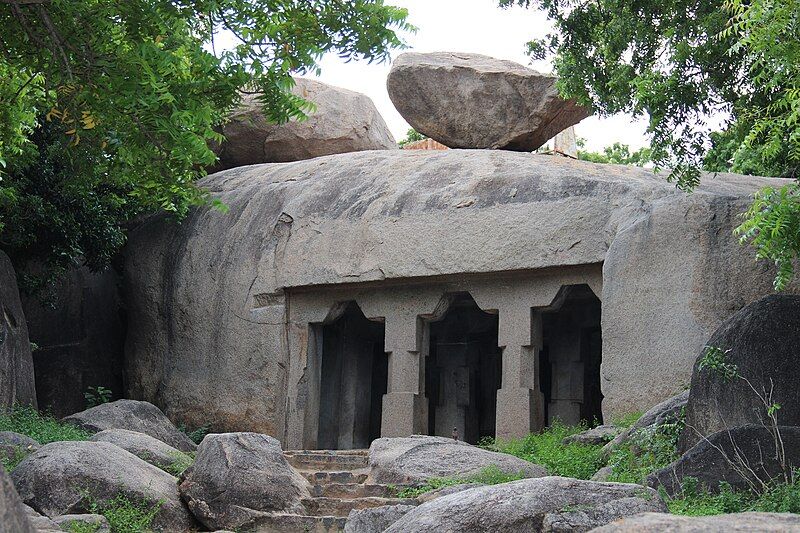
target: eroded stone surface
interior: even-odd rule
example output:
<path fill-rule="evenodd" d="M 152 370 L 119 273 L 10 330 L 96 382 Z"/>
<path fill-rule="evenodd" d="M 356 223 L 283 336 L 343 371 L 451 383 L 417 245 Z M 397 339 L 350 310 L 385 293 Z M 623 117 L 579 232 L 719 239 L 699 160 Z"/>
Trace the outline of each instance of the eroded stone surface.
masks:
<path fill-rule="evenodd" d="M 121 429 L 108 429 L 91 436 L 90 440 L 96 442 L 108 442 L 128 451 L 145 461 L 164 470 L 168 471 L 169 467 L 178 462 L 185 462 L 189 460 L 186 454 L 159 440 L 143 433 Z"/>
<path fill-rule="evenodd" d="M 516 63 L 477 54 L 448 52 L 420 53 L 409 52 L 399 55 L 394 61 L 387 80 L 387 88 L 391 99 L 400 114 L 418 131 L 451 148 L 484 148 L 533 151 L 560 132 L 590 115 L 589 111 L 572 101 L 560 98 L 556 86 L 557 77 L 540 73 Z"/>
<path fill-rule="evenodd" d="M 0 465 L 0 531 L 6 532 L 35 533 L 35 530 L 31 524 L 27 515 L 26 507 L 22 502 L 10 478 L 3 468 Z"/>
<path fill-rule="evenodd" d="M 20 299 L 15 271 L 8 256 L 0 249 L 0 408 L 9 407 L 15 404 L 37 405 L 34 377 L 34 370 L 27 324 Z"/>
<path fill-rule="evenodd" d="M 387 529 L 386 533 L 415 533 L 449 531 L 468 533 L 478 532 L 587 531 L 617 519 L 647 511 L 666 512 L 666 505 L 656 491 L 636 485 L 611 483 L 601 483 L 556 477 L 545 477 L 471 489 L 425 503 L 408 513 Z"/>
<path fill-rule="evenodd" d="M 263 104 L 258 101 L 256 95 L 246 95 L 242 103 L 222 128 L 226 140 L 219 149 L 219 159 L 218 170 L 253 164 L 296 161 L 327 155 L 368 150 L 393 149 L 397 148 L 395 140 L 371 99 L 363 94 L 333 86 L 312 79 L 297 78 L 293 93 L 315 104 L 316 109 L 308 112 L 308 119 L 300 122 L 295 120 L 279 125 L 270 123 L 262 113 Z"/>
<path fill-rule="evenodd" d="M 26 455 L 38 450 L 40 446 L 37 441 L 25 435 L 8 431 L 0 431 L 0 455 L 3 455 L 10 460 L 16 460 L 19 455 Z"/>
<path fill-rule="evenodd" d="M 679 516 L 662 513 L 645 513 L 631 517 L 624 518 L 599 528 L 592 530 L 592 533 L 710 533 L 749 532 L 757 531 L 767 533 L 800 532 L 800 515 L 785 513 L 764 513 L 748 512 L 723 515 L 696 517 Z"/>
<path fill-rule="evenodd" d="M 415 506 L 399 504 L 351 511 L 348 516 L 344 531 L 346 533 L 382 533 L 392 524 L 407 513 L 415 508 Z"/>

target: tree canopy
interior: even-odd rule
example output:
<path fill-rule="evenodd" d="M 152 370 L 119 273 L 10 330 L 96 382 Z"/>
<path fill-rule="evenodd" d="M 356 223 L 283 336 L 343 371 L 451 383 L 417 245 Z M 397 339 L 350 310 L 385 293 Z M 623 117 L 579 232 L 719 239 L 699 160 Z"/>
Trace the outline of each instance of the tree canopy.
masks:
<path fill-rule="evenodd" d="M 54 268 L 80 256 L 91 265 L 103 264 L 123 240 L 122 223 L 141 211 L 165 210 L 181 216 L 192 206 L 207 201 L 207 195 L 193 183 L 216 158 L 208 144 L 222 140 L 217 127 L 246 92 L 258 93 L 267 117 L 276 122 L 303 118 L 311 105 L 291 93 L 293 75 L 315 71 L 322 55 L 331 51 L 348 60 L 382 61 L 392 48 L 403 46 L 398 31 L 414 29 L 406 23 L 407 12 L 378 0 L 171 0 L 127 0 L 119 3 L 96 0 L 0 0 L 0 163 L 0 244 L 17 264 L 33 260 Z M 221 49 L 216 44 L 221 34 L 235 40 L 235 46 Z"/>
<path fill-rule="evenodd" d="M 543 10 L 554 25 L 554 32 L 527 45 L 534 58 L 552 57 L 563 96 L 577 99 L 603 116 L 622 112 L 648 117 L 654 166 L 669 170 L 668 177 L 684 190 L 691 190 L 699 183 L 702 168 L 797 178 L 800 162 L 800 0 L 674 0 L 655 2 L 620 0 L 499 0 L 502 7 L 516 4 Z M 797 182 L 774 189 L 761 190 L 738 232 L 756 246 L 758 257 L 770 259 L 779 266 L 776 288 L 783 288 L 793 275 L 792 261 L 800 251 L 800 202 Z"/>

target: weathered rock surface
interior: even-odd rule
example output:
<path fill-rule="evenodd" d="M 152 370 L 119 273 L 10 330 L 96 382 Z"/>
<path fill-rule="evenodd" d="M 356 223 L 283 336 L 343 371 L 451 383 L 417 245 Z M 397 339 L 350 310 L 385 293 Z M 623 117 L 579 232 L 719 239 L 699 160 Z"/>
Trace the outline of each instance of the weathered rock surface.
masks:
<path fill-rule="evenodd" d="M 725 321 L 708 341 L 706 346 L 720 350 L 726 364 L 735 366 L 740 376 L 727 379 L 721 372 L 710 369 L 701 370 L 699 366 L 707 350 L 702 351 L 696 360 L 686 411 L 686 428 L 681 437 L 680 446 L 685 451 L 705 437 L 720 430 L 748 424 L 762 424 L 768 420 L 767 407 L 773 403 L 782 405 L 777 414 L 779 425 L 800 426 L 800 344 L 800 296 L 787 294 L 772 294 L 745 307 Z"/>
<path fill-rule="evenodd" d="M 0 408 L 8 407 L 14 404 L 28 404 L 37 406 L 33 364 L 27 324 L 20 299 L 15 271 L 8 256 L 0 249 Z"/>
<path fill-rule="evenodd" d="M 665 512 L 667 507 L 656 491 L 629 484 L 603 483 L 556 477 L 535 478 L 473 489 L 437 499 L 419 506 L 400 519 L 387 529 L 386 533 L 414 533 L 448 531 L 467 533 L 479 532 L 586 531 L 620 518 L 648 511 Z"/>
<path fill-rule="evenodd" d="M 49 292 L 46 305 L 38 296 L 21 298 L 28 325 L 30 340 L 39 346 L 33 353 L 39 408 L 50 410 L 58 418 L 86 409 L 84 394 L 89 387 L 105 387 L 118 396 L 124 393 L 122 376 L 125 329 L 120 291 L 120 277 L 111 267 L 102 273 L 93 273 L 86 267 L 70 269 Z"/>
<path fill-rule="evenodd" d="M 290 467 L 284 456 L 279 442 L 271 436 L 254 433 L 228 433 L 224 434 L 212 434 L 205 437 L 198 449 L 195 463 L 188 469 L 180 486 L 181 495 L 197 519 L 210 529 L 235 529 L 246 528 L 268 513 L 282 512 L 303 514 L 302 498 L 309 498 L 308 483 Z"/>
<path fill-rule="evenodd" d="M 479 487 L 484 486 L 482 483 L 462 483 L 464 484 L 453 485 L 445 487 L 424 493 L 416 498 L 418 502 L 423 503 L 442 497 Z"/>
<path fill-rule="evenodd" d="M 448 438 L 415 435 L 410 437 L 377 439 L 371 444 L 369 454 L 370 478 L 373 482 L 383 484 L 403 484 L 421 482 L 431 478 L 461 476 L 465 477 L 475 474 L 488 467 L 495 466 L 505 473 L 514 474 L 522 473 L 526 477 L 542 477 L 548 475 L 545 468 L 510 455 L 490 451 Z"/>
<path fill-rule="evenodd" d="M 590 479 L 592 481 L 596 481 L 603 482 L 608 481 L 613 472 L 613 468 L 609 466 L 606 466 L 599 469 Z"/>
<path fill-rule="evenodd" d="M 36 510 L 48 516 L 58 516 L 66 514 L 78 514 L 88 511 L 84 490 L 88 490 L 95 501 L 103 502 L 122 494 L 133 500 L 153 505 L 162 502 L 153 524 L 169 531 L 185 531 L 193 526 L 194 520 L 179 498 L 176 478 L 115 445 L 104 442 L 55 442 L 43 446 L 20 463 L 13 471 L 12 478 L 22 500 Z"/>
<path fill-rule="evenodd" d="M 599 445 L 608 443 L 622 432 L 621 428 L 611 425 L 602 425 L 567 437 L 562 441 L 565 445 L 574 443 L 588 445 Z"/>
<path fill-rule="evenodd" d="M 97 406 L 64 418 L 64 420 L 90 432 L 98 432 L 109 429 L 123 429 L 143 433 L 161 441 L 181 451 L 187 452 L 195 450 L 197 446 L 182 432 L 176 428 L 164 414 L 153 404 L 146 402 L 126 399 L 103 404 Z"/>
<path fill-rule="evenodd" d="M 240 107 L 233 114 L 223 128 L 226 140 L 219 149 L 219 159 L 218 170 L 253 164 L 296 161 L 327 155 L 368 150 L 397 149 L 396 142 L 371 99 L 366 95 L 305 78 L 295 78 L 296 84 L 293 93 L 315 104 L 317 109 L 309 113 L 306 121 L 292 121 L 279 125 L 269 122 L 261 111 L 263 106 L 254 95 L 246 95 Z"/>
<path fill-rule="evenodd" d="M 389 96 L 400 114 L 418 131 L 451 148 L 481 148 L 534 151 L 560 132 L 590 115 L 590 111 L 578 105 L 572 100 L 564 100 L 558 96 L 555 76 L 543 74 L 513 62 L 476 54 L 444 52 L 430 53 L 403 53 L 394 60 L 387 81 Z"/>
<path fill-rule="evenodd" d="M 111 533 L 111 528 L 109 522 L 104 516 L 96 514 L 73 514 L 71 515 L 64 515 L 53 518 L 53 522 L 59 526 L 63 531 L 72 531 L 75 526 L 85 524 L 83 527 L 91 527 L 94 533 Z"/>
<path fill-rule="evenodd" d="M 12 461 L 20 454 L 26 455 L 39 449 L 40 445 L 37 441 L 27 436 L 13 432 L 3 430 L 0 434 L 0 456 L 4 456 Z"/>
<path fill-rule="evenodd" d="M 599 528 L 592 530 L 592 533 L 710 533 L 751 532 L 755 531 L 767 533 L 800 532 L 800 515 L 785 513 L 766 513 L 749 512 L 723 515 L 695 517 L 679 516 L 661 513 L 644 513 L 631 517 L 624 518 Z"/>
<path fill-rule="evenodd" d="M 653 426 L 660 426 L 666 423 L 675 423 L 679 418 L 687 403 L 689 395 L 689 390 L 685 390 L 679 394 L 667 399 L 651 408 L 642 415 L 635 423 L 615 437 L 608 443 L 604 447 L 602 451 L 604 457 L 608 459 L 613 449 L 630 438 L 632 434 L 639 430 Z"/>
<path fill-rule="evenodd" d="M 0 531 L 10 533 L 36 533 L 29 521 L 25 507 L 20 499 L 10 478 L 3 468 L 0 465 Z"/>
<path fill-rule="evenodd" d="M 407 513 L 416 507 L 412 505 L 406 505 L 398 504 L 351 511 L 348 516 L 344 531 L 346 533 L 382 533 L 391 525 Z"/>
<path fill-rule="evenodd" d="M 96 442 L 109 442 L 133 454 L 147 462 L 162 469 L 166 470 L 176 462 L 184 462 L 188 460 L 186 454 L 159 440 L 142 433 L 121 429 L 112 429 L 102 431 L 92 436 L 90 440 Z"/>
<path fill-rule="evenodd" d="M 129 395 L 159 404 L 170 418 L 195 428 L 211 421 L 216 430 L 252 430 L 274 435 L 302 433 L 292 420 L 302 419 L 308 376 L 304 374 L 305 362 L 287 352 L 285 319 L 294 288 L 327 288 L 368 281 L 401 284 L 408 279 L 437 280 L 498 272 L 526 272 L 602 264 L 603 363 L 602 376 L 604 417 L 608 419 L 651 407 L 653 403 L 673 396 L 690 380 L 694 358 L 720 323 L 746 304 L 772 292 L 773 269 L 754 261 L 752 250 L 740 245 L 732 232 L 755 190 L 786 181 L 728 174 L 703 177 L 703 184 L 689 196 L 649 170 L 498 150 L 394 151 L 364 151 L 292 163 L 238 168 L 209 176 L 199 183 L 229 207 L 228 214 L 206 208 L 194 210 L 178 225 L 163 217 L 151 218 L 131 233 L 126 256 L 125 283 L 130 325 L 125 345 Z M 372 316 L 387 316 L 393 309 L 381 308 Z"/>
<path fill-rule="evenodd" d="M 721 431 L 713 434 L 701 441 L 670 465 L 648 476 L 648 485 L 655 487 L 663 487 L 669 495 L 675 495 L 681 491 L 682 482 L 686 476 L 697 479 L 701 487 L 713 492 L 718 491 L 720 482 L 725 481 L 736 489 L 757 489 L 774 478 L 791 473 L 793 469 L 800 468 L 800 427 L 778 426 L 783 446 L 777 446 L 773 433 L 763 426 L 748 425 Z M 780 449 L 782 448 L 786 467 L 782 466 Z"/>
<path fill-rule="evenodd" d="M 64 531 L 61 527 L 48 517 L 40 514 L 28 505 L 23 505 L 25 512 L 30 523 L 36 533 L 60 533 Z"/>

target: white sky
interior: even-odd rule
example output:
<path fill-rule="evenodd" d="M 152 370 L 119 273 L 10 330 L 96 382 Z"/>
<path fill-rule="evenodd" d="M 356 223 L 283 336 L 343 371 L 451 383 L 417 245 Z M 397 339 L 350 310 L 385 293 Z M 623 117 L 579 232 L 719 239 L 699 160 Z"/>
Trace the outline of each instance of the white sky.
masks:
<path fill-rule="evenodd" d="M 409 21 L 418 28 L 417 33 L 404 35 L 410 50 L 421 52 L 448 51 L 480 53 L 498 58 L 512 60 L 544 72 L 550 72 L 553 68 L 546 62 L 531 63 L 525 52 L 525 43 L 533 38 L 542 36 L 548 31 L 548 22 L 543 14 L 535 10 L 518 8 L 500 9 L 496 0 L 387 0 L 388 4 L 404 7 L 409 10 Z M 364 93 L 373 100 L 397 140 L 404 138 L 409 126 L 392 105 L 384 84 L 391 64 L 368 64 L 364 62 L 344 62 L 331 53 L 321 61 L 322 72 L 318 79 L 329 84 Z M 632 121 L 631 117 L 621 115 L 607 118 L 589 117 L 576 126 L 577 136 L 587 139 L 587 149 L 598 150 L 617 141 L 638 148 L 647 144 L 648 140 L 645 136 L 646 123 L 642 120 Z M 393 53 L 394 58 L 402 51 Z"/>

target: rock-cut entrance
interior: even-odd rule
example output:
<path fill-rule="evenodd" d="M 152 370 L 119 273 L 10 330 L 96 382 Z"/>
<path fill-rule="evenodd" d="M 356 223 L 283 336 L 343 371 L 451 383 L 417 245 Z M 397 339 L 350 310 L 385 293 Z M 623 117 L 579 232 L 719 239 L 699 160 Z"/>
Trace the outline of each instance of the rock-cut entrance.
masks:
<path fill-rule="evenodd" d="M 460 439 L 475 445 L 482 437 L 495 437 L 497 392 L 501 383 L 501 354 L 498 345 L 498 314 L 482 311 L 469 294 L 462 293 L 454 296 L 445 314 L 438 320 L 427 322 L 428 352 L 425 363 L 425 389 L 428 402 L 428 430 L 431 435 L 451 437 L 456 430 Z"/>
<path fill-rule="evenodd" d="M 321 336 L 321 357 L 319 417 L 317 447 L 325 449 L 347 449 L 368 448 L 373 439 L 380 438 L 383 395 L 387 392 L 388 360 L 384 348 L 385 327 L 382 321 L 368 320 L 355 302 L 347 302 L 342 313 L 332 322 L 318 325 Z"/>

